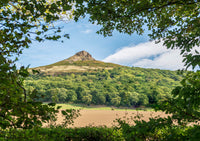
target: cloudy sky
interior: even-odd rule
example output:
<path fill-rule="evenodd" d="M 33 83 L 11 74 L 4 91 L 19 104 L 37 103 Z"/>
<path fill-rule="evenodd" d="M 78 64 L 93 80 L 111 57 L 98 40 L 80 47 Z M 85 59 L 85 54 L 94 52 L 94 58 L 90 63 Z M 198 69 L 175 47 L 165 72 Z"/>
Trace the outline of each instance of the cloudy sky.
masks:
<path fill-rule="evenodd" d="M 60 61 L 69 57 L 73 55 L 77 52 L 84 50 L 89 52 L 96 60 L 101 60 L 106 62 L 110 62 L 128 66 L 148 68 L 154 68 L 172 70 L 182 69 L 183 67 L 182 58 L 179 54 L 179 50 L 169 50 L 162 46 L 162 43 L 157 44 L 153 41 L 149 42 L 148 31 L 147 31 L 141 36 L 134 34 L 133 35 L 121 34 L 115 31 L 112 37 L 104 37 L 101 35 L 96 34 L 96 32 L 100 27 L 87 22 L 87 19 L 84 19 L 76 23 L 72 21 L 67 23 L 59 23 L 63 28 L 63 33 L 67 33 L 70 34 L 70 39 L 65 39 L 64 43 L 52 41 L 46 41 L 42 43 L 34 42 L 29 49 L 24 50 L 17 65 L 30 65 L 30 67 L 34 67 L 46 65 Z"/>

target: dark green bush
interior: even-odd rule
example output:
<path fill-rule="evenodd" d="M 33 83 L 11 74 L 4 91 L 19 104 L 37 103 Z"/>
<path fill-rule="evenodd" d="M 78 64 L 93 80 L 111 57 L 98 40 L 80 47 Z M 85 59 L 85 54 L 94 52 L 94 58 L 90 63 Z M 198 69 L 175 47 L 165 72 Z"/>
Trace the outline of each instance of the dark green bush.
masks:
<path fill-rule="evenodd" d="M 144 140 L 153 141 L 199 141 L 200 137 L 200 126 L 198 125 L 190 126 L 186 126 L 174 125 L 170 123 L 169 119 L 153 119 L 149 122 L 141 121 L 136 123 L 136 125 L 132 126 L 128 124 L 124 121 L 120 121 L 119 120 L 120 124 L 119 128 L 96 127 L 69 128 L 58 127 L 42 128 L 26 129 L 28 130 L 22 129 L 15 129 L 0 131 L 0 141 L 146 141 Z"/>
<path fill-rule="evenodd" d="M 170 117 L 166 118 L 163 118 L 151 119 L 148 122 L 140 120 L 135 120 L 136 125 L 132 126 L 123 120 L 118 119 L 119 125 L 118 131 L 119 130 L 123 131 L 122 132 L 122 136 L 123 136 L 125 140 L 130 141 L 199 141 L 200 137 L 200 127 L 199 125 L 187 126 L 181 125 L 177 125 L 173 124 Z"/>
<path fill-rule="evenodd" d="M 55 141 L 77 141 L 81 140 L 88 141 L 120 141 L 124 140 L 120 131 L 121 130 L 114 130 L 113 128 L 101 127 L 94 127 L 74 128 L 68 128 L 58 127 L 55 127 L 51 128 L 39 128 L 24 130 L 15 130 L 5 131 L 0 133 L 0 140 L 3 141 L 8 141 L 6 140 L 13 141 Z"/>

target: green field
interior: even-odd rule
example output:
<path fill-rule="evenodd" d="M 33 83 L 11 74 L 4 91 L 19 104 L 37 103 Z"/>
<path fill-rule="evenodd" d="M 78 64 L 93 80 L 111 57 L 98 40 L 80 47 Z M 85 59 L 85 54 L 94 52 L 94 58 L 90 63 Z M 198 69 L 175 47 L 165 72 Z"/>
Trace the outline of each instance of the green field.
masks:
<path fill-rule="evenodd" d="M 127 110 L 134 111 L 138 110 L 147 111 L 153 111 L 153 109 L 151 108 L 141 107 L 137 108 L 119 107 L 112 107 L 101 105 L 93 105 L 89 106 L 82 104 L 56 104 L 56 106 L 62 106 L 61 109 L 77 109 L 92 110 L 121 110 L 119 111 L 123 110 Z"/>

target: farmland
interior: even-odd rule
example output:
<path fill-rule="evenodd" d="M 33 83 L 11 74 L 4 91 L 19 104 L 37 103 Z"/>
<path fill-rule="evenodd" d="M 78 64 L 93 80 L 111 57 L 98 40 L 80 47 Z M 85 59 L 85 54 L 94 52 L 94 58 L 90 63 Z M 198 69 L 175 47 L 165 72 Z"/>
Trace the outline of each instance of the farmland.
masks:
<path fill-rule="evenodd" d="M 57 106 L 62 106 L 61 110 L 62 109 L 66 109 L 70 108 L 80 110 L 80 116 L 74 120 L 74 124 L 69 126 L 70 127 L 77 127 L 96 126 L 105 126 L 110 127 L 115 126 L 118 124 L 115 120 L 120 118 L 120 119 L 124 120 L 133 125 L 134 123 L 134 119 L 149 121 L 149 118 L 161 116 L 159 117 L 167 117 L 168 115 L 163 112 L 160 111 L 156 112 L 153 109 L 149 108 L 139 108 L 135 109 L 120 107 L 122 108 L 103 106 L 87 106 L 75 104 L 57 104 Z M 58 119 L 56 123 L 57 125 L 62 123 L 63 119 L 63 117 L 61 113 L 58 114 Z M 140 115 L 140 119 L 139 117 Z"/>

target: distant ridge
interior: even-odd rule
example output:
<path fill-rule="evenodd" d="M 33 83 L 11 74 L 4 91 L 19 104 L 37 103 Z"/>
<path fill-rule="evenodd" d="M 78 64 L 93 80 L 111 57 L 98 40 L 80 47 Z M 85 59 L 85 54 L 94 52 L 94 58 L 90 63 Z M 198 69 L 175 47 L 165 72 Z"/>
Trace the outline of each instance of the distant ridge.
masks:
<path fill-rule="evenodd" d="M 40 70 L 40 72 L 50 75 L 61 74 L 66 73 L 81 72 L 90 71 L 94 71 L 100 69 L 112 69 L 116 67 L 125 67 L 120 65 L 111 63 L 106 63 L 101 61 L 95 60 L 92 56 L 92 55 L 85 51 L 81 51 L 66 59 L 46 66 L 43 66 L 35 68 L 33 69 Z"/>

